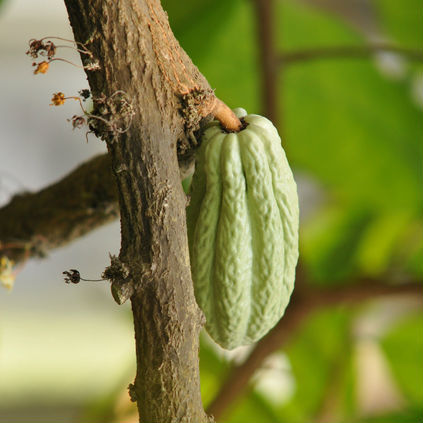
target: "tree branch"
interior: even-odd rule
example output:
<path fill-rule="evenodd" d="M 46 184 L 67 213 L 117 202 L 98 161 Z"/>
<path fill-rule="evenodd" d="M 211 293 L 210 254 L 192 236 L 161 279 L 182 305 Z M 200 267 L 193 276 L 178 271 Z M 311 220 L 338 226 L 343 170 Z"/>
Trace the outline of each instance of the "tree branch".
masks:
<path fill-rule="evenodd" d="M 278 96 L 277 83 L 278 77 L 277 56 L 275 48 L 273 19 L 274 15 L 274 0 L 255 0 L 256 15 L 257 17 L 256 22 L 258 34 L 258 45 L 260 57 L 261 73 L 261 88 L 263 113 L 268 119 L 272 121 L 275 126 L 278 127 Z"/>
<path fill-rule="evenodd" d="M 44 255 L 48 250 L 62 246 L 102 225 L 112 221 L 117 218 L 119 214 L 116 186 L 112 172 L 110 158 L 106 155 L 96 157 L 81 165 L 57 183 L 51 185 L 36 193 L 24 193 L 14 196 L 10 203 L 0 209 L 0 255 L 4 255 L 16 262 L 33 255 L 37 256 Z"/>
<path fill-rule="evenodd" d="M 303 284 L 300 290 L 295 291 L 285 314 L 273 330 L 266 335 L 254 348 L 244 363 L 232 369 L 219 391 L 207 410 L 217 420 L 221 419 L 230 406 L 244 393 L 252 376 L 259 367 L 265 358 L 279 349 L 288 342 L 302 323 L 316 310 L 335 305 L 344 304 L 357 304 L 377 297 L 404 294 L 422 295 L 423 289 L 423 283 L 415 282 L 393 285 L 370 280 L 353 281 L 347 285 L 336 288 L 316 289 Z"/>
<path fill-rule="evenodd" d="M 5 256 L 17 263 L 24 259 L 35 256 L 44 256 L 49 250 L 63 246 L 99 227 L 112 221 L 119 216 L 118 196 L 115 180 L 112 172 L 110 158 L 107 153 L 89 160 L 72 171 L 62 179 L 37 192 L 31 193 L 21 193 L 14 196 L 8 204 L 0 208 L 0 256 Z M 179 156 L 179 166 L 181 181 L 193 173 L 194 155 Z"/>
<path fill-rule="evenodd" d="M 423 51 L 418 49 L 412 49 L 386 44 L 371 44 L 373 45 L 353 46 L 343 46 L 325 47 L 286 52 L 279 55 L 278 64 L 282 66 L 296 64 L 304 62 L 328 59 L 345 59 L 366 58 L 376 53 L 385 52 L 395 53 L 412 61 L 423 62 Z"/>
<path fill-rule="evenodd" d="M 99 63 L 100 71 L 86 70 L 95 106 L 95 112 L 111 122 L 123 122 L 126 129 L 129 112 L 132 124 L 124 132 L 112 131 L 113 125 L 96 128 L 107 144 L 118 189 L 121 221 L 121 248 L 119 257 L 113 257 L 111 266 L 105 271 L 115 289 L 131 293 L 137 361 L 137 372 L 134 384 L 130 386 L 131 398 L 137 403 L 141 421 L 146 423 L 209 422 L 201 403 L 198 360 L 199 332 L 203 323 L 203 317 L 195 301 L 190 271 L 185 215 L 186 199 L 181 186 L 176 152 L 178 141 L 184 135 L 188 122 L 191 131 L 197 129 L 201 118 L 200 108 L 190 107 L 189 121 L 180 114 L 181 97 L 192 107 L 201 95 L 204 102 L 214 95 L 207 82 L 179 45 L 170 29 L 167 17 L 158 0 L 65 0 L 76 41 L 85 45 Z M 127 109 L 123 110 L 115 93 L 124 93 Z M 191 95 L 193 101 L 186 100 Z"/>

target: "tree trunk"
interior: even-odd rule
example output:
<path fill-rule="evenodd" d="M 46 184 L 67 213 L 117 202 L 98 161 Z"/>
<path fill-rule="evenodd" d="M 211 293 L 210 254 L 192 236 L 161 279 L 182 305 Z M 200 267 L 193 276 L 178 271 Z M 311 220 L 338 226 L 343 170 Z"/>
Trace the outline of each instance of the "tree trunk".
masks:
<path fill-rule="evenodd" d="M 197 423 L 210 421 L 201 403 L 198 360 L 199 332 L 203 323 L 203 317 L 195 302 L 191 278 L 185 219 L 186 199 L 180 182 L 176 147 L 183 142 L 188 121 L 181 118 L 179 97 L 201 94 L 205 100 L 212 95 L 207 82 L 180 47 L 170 30 L 167 18 L 158 0 L 65 0 L 76 41 L 84 44 L 93 54 L 93 59 L 82 56 L 84 65 L 98 60 L 99 70 L 86 70 L 97 113 L 106 124 L 96 126 L 96 132 L 106 141 L 118 187 L 121 221 L 121 249 L 119 258 L 112 258 L 112 265 L 104 273 L 111 279 L 117 300 L 123 302 L 125 296 L 131 296 L 135 330 L 137 362 L 137 375 L 130 389 L 131 397 L 137 401 L 141 423 L 189 422 Z M 202 116 L 190 108 L 191 130 L 195 128 Z"/>

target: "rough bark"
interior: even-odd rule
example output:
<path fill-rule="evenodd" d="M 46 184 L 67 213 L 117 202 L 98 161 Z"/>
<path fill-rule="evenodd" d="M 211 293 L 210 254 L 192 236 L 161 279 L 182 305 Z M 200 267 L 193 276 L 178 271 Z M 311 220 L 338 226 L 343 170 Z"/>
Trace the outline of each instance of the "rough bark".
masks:
<path fill-rule="evenodd" d="M 201 117 L 193 112 L 183 120 L 179 111 L 178 95 L 189 97 L 194 91 L 206 99 L 210 92 L 208 84 L 179 46 L 169 27 L 167 17 L 157 0 L 122 0 L 118 2 L 110 0 L 65 0 L 76 41 L 84 43 L 99 63 L 100 70 L 86 72 L 98 114 L 114 124 L 97 128 L 98 133 L 106 140 L 119 193 L 122 241 L 120 255 L 105 273 L 110 275 L 114 285 L 131 286 L 137 357 L 137 376 L 130 389 L 131 397 L 137 401 L 141 421 L 150 423 L 183 422 L 204 422 L 209 420 L 203 409 L 200 394 L 198 360 L 199 332 L 204 321 L 195 301 L 190 272 L 185 221 L 186 198 L 181 187 L 176 151 L 178 142 L 184 135 L 188 123 L 194 129 Z M 116 92 L 120 92 L 131 107 L 122 110 Z M 123 133 L 119 130 L 129 125 L 129 129 Z"/>

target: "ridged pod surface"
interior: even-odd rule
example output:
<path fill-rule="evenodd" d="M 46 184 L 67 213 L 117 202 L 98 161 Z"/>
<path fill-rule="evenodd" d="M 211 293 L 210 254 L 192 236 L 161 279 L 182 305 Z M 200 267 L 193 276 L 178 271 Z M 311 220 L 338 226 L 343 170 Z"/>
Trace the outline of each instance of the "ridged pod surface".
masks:
<path fill-rule="evenodd" d="M 218 122 L 212 122 L 203 134 L 197 157 L 190 193 L 190 204 L 187 210 L 187 221 L 191 264 L 196 300 L 206 316 L 206 328 L 211 337 L 224 348 L 230 349 L 255 342 L 265 335 L 279 320 L 284 313 L 294 286 L 295 270 L 298 257 L 298 225 L 299 215 L 296 185 L 276 129 L 268 119 L 257 115 L 247 115 L 244 109 L 235 109 L 236 114 L 245 121 L 247 127 L 238 133 L 228 133 L 222 130 Z"/>

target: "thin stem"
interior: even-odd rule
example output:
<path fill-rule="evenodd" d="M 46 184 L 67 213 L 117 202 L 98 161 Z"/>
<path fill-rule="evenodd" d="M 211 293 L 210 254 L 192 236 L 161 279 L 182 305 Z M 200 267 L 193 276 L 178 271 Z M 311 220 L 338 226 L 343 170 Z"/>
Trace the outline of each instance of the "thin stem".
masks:
<path fill-rule="evenodd" d="M 352 46 L 340 46 L 326 47 L 307 49 L 283 53 L 279 55 L 278 62 L 279 65 L 289 65 L 309 61 L 313 61 L 327 59 L 343 59 L 365 58 L 379 52 L 389 52 L 398 54 L 412 61 L 423 62 L 423 50 L 406 48 L 387 44 L 372 44 L 374 45 Z"/>
<path fill-rule="evenodd" d="M 95 280 L 89 279 L 85 279 L 81 277 L 80 279 L 81 281 L 96 282 L 102 282 L 108 280 L 106 279 L 99 279 Z"/>
<path fill-rule="evenodd" d="M 83 66 L 78 65 L 66 59 L 60 58 L 53 58 L 49 60 L 49 64 L 50 63 L 54 61 L 62 61 L 72 65 L 81 69 L 85 69 L 85 67 Z"/>
<path fill-rule="evenodd" d="M 87 50 L 74 47 L 66 45 L 57 45 L 54 47 L 59 48 L 68 48 L 76 51 L 82 54 L 86 54 L 90 56 L 92 56 L 92 53 Z"/>
<path fill-rule="evenodd" d="M 68 96 L 70 97 L 65 97 L 63 98 L 64 100 L 71 99 L 77 100 L 79 103 L 81 108 L 85 115 L 90 116 L 91 118 L 91 116 L 86 110 L 83 106 L 83 104 L 81 98 L 77 96 Z"/>
<path fill-rule="evenodd" d="M 88 54 L 88 55 L 92 56 L 92 54 L 86 47 L 83 43 L 77 41 L 64 38 L 55 36 L 46 36 L 42 38 L 38 41 L 43 41 L 49 39 L 54 39 L 68 42 L 73 44 L 77 46 L 80 46 L 83 50 L 84 51 L 77 50 L 84 54 Z"/>

